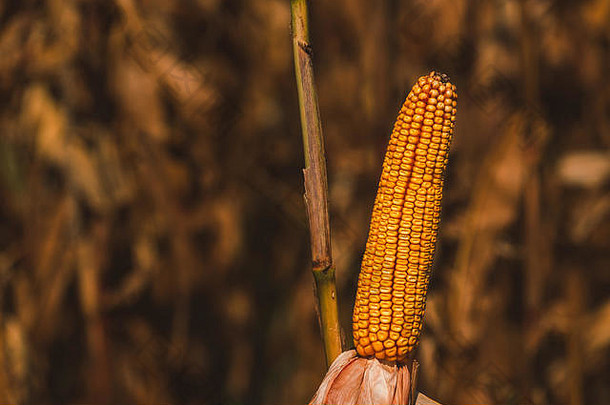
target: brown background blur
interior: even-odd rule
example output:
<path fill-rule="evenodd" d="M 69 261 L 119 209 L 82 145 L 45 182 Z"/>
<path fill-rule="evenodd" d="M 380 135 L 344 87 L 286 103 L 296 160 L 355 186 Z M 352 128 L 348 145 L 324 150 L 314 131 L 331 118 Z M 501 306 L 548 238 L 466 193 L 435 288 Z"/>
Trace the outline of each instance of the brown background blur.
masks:
<path fill-rule="evenodd" d="M 19 404 L 305 404 L 326 371 L 312 292 L 307 224 L 302 196 L 302 148 L 289 27 L 289 3 L 285 0 L 20 0 L 0 2 L 0 402 Z M 440 237 L 419 358 L 422 365 L 420 389 L 447 404 L 610 404 L 610 1 L 420 0 L 398 1 L 338 0 L 312 2 L 311 25 L 315 70 L 328 159 L 330 209 L 342 323 L 349 344 L 351 314 L 357 275 L 384 150 L 396 113 L 415 79 L 435 68 L 448 74 L 460 92 L 456 130 L 447 178 Z"/>

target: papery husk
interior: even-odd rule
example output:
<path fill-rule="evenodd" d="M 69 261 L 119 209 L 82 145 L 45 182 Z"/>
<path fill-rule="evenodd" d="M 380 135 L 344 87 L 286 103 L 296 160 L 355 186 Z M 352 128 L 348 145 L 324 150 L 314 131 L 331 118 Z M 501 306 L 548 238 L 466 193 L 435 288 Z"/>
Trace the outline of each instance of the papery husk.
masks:
<path fill-rule="evenodd" d="M 358 355 L 355 350 L 348 350 L 339 355 L 329 369 L 318 390 L 309 405 L 400 405 L 408 405 L 411 381 L 409 369 L 406 365 L 399 365 L 394 362 L 381 361 L 375 358 L 363 358 Z"/>

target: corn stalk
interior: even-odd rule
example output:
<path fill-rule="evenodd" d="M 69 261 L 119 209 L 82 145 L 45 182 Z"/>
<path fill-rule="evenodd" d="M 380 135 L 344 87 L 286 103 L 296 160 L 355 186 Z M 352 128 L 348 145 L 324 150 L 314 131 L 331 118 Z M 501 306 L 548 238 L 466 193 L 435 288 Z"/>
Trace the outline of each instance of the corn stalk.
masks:
<path fill-rule="evenodd" d="M 309 40 L 307 4 L 306 0 L 291 0 L 292 32 L 295 72 L 298 92 L 305 160 L 304 178 L 305 192 L 305 201 L 308 215 L 311 239 L 312 267 L 318 304 L 318 312 L 327 363 L 328 367 L 342 351 L 341 336 L 339 323 L 334 264 L 332 258 L 327 197 L 328 191 L 324 145 L 313 73 L 312 50 Z"/>

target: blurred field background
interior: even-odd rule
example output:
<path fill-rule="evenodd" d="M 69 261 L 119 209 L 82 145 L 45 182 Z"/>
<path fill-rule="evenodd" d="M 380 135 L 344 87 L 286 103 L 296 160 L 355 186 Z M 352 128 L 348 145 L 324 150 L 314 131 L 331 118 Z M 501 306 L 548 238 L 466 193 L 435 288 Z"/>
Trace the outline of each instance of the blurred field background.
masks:
<path fill-rule="evenodd" d="M 314 304 L 301 171 L 303 159 L 289 25 L 289 3 L 285 0 L 47 0 L 0 1 L 0 402 L 18 404 L 303 404 L 311 397 L 326 370 Z M 311 26 L 315 68 L 328 160 L 330 208 L 342 323 L 348 345 L 355 285 L 384 150 L 397 110 L 416 78 L 434 69 L 448 73 L 460 93 L 456 131 L 448 173 L 439 245 L 419 355 L 422 391 L 446 404 L 610 404 L 610 57 L 610 1 L 520 0 L 388 1 L 340 0 L 312 3 Z"/>

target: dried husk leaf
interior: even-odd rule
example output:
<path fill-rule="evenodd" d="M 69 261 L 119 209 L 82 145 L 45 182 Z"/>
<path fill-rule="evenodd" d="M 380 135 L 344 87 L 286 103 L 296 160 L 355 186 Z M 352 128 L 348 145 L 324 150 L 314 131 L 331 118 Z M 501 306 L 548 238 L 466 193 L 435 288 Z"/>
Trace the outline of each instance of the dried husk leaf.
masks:
<path fill-rule="evenodd" d="M 320 386 L 310 403 L 312 405 L 322 405 L 326 404 L 343 405 L 370 404 L 389 405 L 409 404 L 410 380 L 410 374 L 407 366 L 400 366 L 395 363 L 383 362 L 375 358 L 362 358 L 358 356 L 355 350 L 349 350 L 341 354 L 332 364 Z"/>

